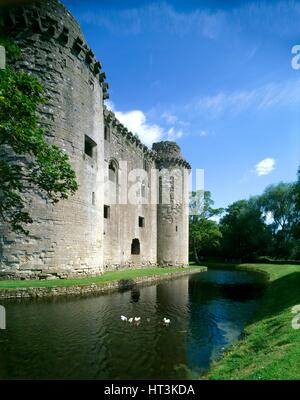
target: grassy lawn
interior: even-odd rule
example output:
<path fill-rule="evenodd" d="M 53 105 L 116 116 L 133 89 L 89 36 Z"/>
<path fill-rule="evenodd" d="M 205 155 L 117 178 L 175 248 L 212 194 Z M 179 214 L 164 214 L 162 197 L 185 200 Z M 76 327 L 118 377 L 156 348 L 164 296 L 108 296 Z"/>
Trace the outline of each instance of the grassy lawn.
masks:
<path fill-rule="evenodd" d="M 221 359 L 214 363 L 206 378 L 213 379 L 300 379 L 300 330 L 292 329 L 292 320 L 296 315 L 291 313 L 292 306 L 300 305 L 300 265 L 249 264 L 242 264 L 234 267 L 253 270 L 260 270 L 268 273 L 270 278 L 269 284 L 263 297 L 261 305 L 253 321 L 245 330 L 245 336 L 225 353 Z"/>
<path fill-rule="evenodd" d="M 36 288 L 45 287 L 55 287 L 60 286 L 64 287 L 69 286 L 81 286 L 93 284 L 98 284 L 100 285 L 108 282 L 121 280 L 124 279 L 132 279 L 142 277 L 157 275 L 162 275 L 168 273 L 182 272 L 184 271 L 189 272 L 199 268 L 199 266 L 191 266 L 188 268 L 160 268 L 138 269 L 126 270 L 110 272 L 105 273 L 99 276 L 86 278 L 63 279 L 45 280 L 12 280 L 0 281 L 0 289 Z"/>

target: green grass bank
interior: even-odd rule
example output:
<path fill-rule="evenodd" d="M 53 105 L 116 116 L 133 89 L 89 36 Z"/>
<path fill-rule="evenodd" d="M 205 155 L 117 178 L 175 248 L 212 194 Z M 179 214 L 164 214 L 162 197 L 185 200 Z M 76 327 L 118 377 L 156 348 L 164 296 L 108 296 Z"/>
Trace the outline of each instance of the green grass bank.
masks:
<path fill-rule="evenodd" d="M 280 380 L 285 379 L 289 380 L 300 379 L 300 330 L 292 329 L 292 321 L 295 316 L 291 311 L 295 305 L 300 305 L 300 265 L 249 264 L 229 265 L 237 269 L 245 269 L 266 272 L 269 277 L 269 282 L 262 299 L 261 304 L 253 320 L 246 328 L 240 341 L 229 348 L 218 361 L 214 363 L 205 378 L 216 380 L 239 380 L 243 379 L 256 380 Z M 217 264 L 205 264 L 209 267 L 221 267 Z"/>
<path fill-rule="evenodd" d="M 187 268 L 155 268 L 124 270 L 108 272 L 98 276 L 85 278 L 58 279 L 48 280 L 4 280 L 0 281 L 0 289 L 40 288 L 70 287 L 73 286 L 87 286 L 93 284 L 100 285 L 116 281 L 147 277 L 185 272 L 193 272 L 203 267 L 193 265 Z"/>

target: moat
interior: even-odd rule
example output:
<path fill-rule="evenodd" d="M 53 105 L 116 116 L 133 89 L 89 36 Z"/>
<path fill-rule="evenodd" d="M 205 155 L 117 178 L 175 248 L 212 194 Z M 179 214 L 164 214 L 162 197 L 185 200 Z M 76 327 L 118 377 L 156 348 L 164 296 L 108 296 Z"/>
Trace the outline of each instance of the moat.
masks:
<path fill-rule="evenodd" d="M 0 378 L 13 379 L 189 379 L 197 378 L 208 369 L 212 361 L 216 358 L 231 344 L 239 338 L 245 325 L 252 317 L 259 304 L 260 295 L 264 284 L 264 279 L 261 274 L 245 271 L 236 271 L 209 269 L 208 272 L 196 274 L 162 282 L 148 286 L 140 286 L 133 290 L 98 296 L 15 301 L 2 301 L 7 313 L 7 330 L 0 332 Z M 142 317 L 139 325 L 121 321 L 121 315 L 129 317 Z M 166 327 L 162 322 L 164 316 L 172 321 Z"/>

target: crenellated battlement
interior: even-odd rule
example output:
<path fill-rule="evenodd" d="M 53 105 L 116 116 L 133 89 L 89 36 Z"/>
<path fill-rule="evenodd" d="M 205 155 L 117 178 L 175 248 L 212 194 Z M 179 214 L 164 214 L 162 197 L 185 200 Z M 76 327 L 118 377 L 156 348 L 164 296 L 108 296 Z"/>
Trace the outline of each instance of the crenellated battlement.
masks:
<path fill-rule="evenodd" d="M 133 143 L 142 150 L 146 157 L 150 159 L 156 159 L 156 152 L 150 149 L 145 145 L 141 142 L 141 140 L 124 126 L 117 118 L 114 113 L 105 106 L 104 107 L 104 119 L 107 124 L 113 126 L 121 136 L 125 137 L 129 142 Z"/>
<path fill-rule="evenodd" d="M 0 30 L 6 34 L 12 34 L 17 37 L 19 32 L 23 33 L 19 40 L 27 38 L 27 33 L 32 32 L 37 36 L 30 39 L 38 41 L 42 37 L 50 41 L 53 40 L 63 46 L 66 52 L 69 52 L 80 60 L 96 78 L 102 88 L 104 100 L 109 98 L 108 88 L 110 87 L 106 81 L 106 75 L 102 68 L 101 62 L 96 59 L 95 55 L 85 40 L 81 32 L 80 26 L 75 19 L 59 1 L 55 0 L 48 0 L 45 7 L 45 2 L 40 0 L 31 5 L 12 7 L 7 8 L 0 11 Z"/>
<path fill-rule="evenodd" d="M 156 152 L 156 161 L 159 167 L 165 167 L 163 166 L 170 167 L 168 166 L 176 165 L 187 169 L 191 169 L 190 164 L 182 157 L 181 150 L 177 143 L 172 141 L 162 141 L 153 144 L 152 150 Z"/>
<path fill-rule="evenodd" d="M 104 118 L 106 123 L 115 127 L 118 133 L 122 136 L 127 138 L 130 142 L 135 143 L 136 146 L 142 149 L 143 153 L 150 159 L 155 160 L 158 166 L 160 167 L 172 165 L 176 165 L 183 168 L 191 169 L 190 165 L 187 161 L 183 159 L 180 148 L 175 142 L 165 141 L 154 143 L 152 149 L 150 149 L 145 145 L 141 141 L 138 137 L 131 132 L 117 119 L 114 113 L 105 106 L 104 107 Z"/>

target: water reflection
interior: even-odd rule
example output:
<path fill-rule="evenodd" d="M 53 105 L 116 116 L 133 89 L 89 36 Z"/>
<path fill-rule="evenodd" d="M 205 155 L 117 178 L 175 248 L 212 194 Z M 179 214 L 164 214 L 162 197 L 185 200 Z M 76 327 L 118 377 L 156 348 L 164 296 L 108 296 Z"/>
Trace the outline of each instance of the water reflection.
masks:
<path fill-rule="evenodd" d="M 9 302 L 5 304 L 7 312 L 7 331 L 0 331 L 0 374 L 1 378 L 129 379 L 139 379 L 143 378 L 156 379 L 167 378 L 171 379 L 196 377 L 208 368 L 212 360 L 221 353 L 223 349 L 239 337 L 244 326 L 256 309 L 261 288 L 259 275 L 247 272 L 211 270 L 211 271 L 143 287 L 134 287 L 130 290 L 97 297 L 42 300 L 36 301 Z M 139 325 L 121 321 L 120 315 L 131 317 L 142 317 Z M 162 322 L 164 317 L 172 319 L 168 327 Z"/>
<path fill-rule="evenodd" d="M 136 303 L 139 301 L 140 297 L 140 291 L 138 287 L 137 286 L 131 289 L 131 302 Z"/>

